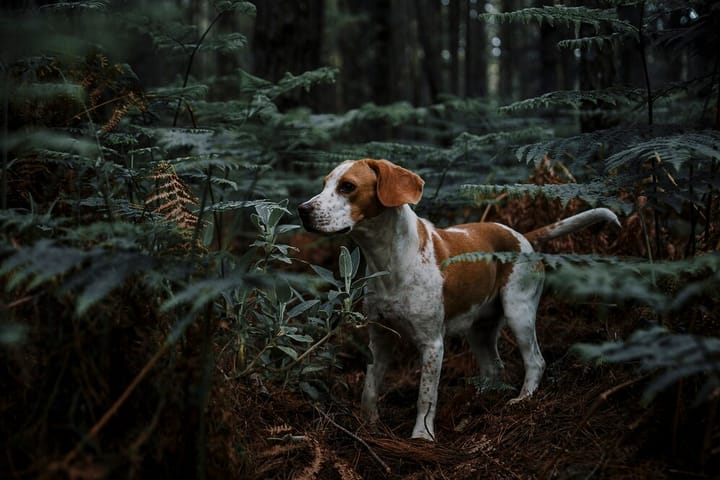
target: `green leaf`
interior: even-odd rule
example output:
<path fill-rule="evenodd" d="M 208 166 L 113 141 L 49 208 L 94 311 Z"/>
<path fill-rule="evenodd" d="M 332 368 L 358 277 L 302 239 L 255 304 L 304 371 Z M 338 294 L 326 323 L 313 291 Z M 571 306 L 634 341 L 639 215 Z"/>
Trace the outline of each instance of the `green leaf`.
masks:
<path fill-rule="evenodd" d="M 301 343 L 313 343 L 314 341 L 313 337 L 306 335 L 290 334 L 286 334 L 285 336 L 291 339 Z"/>
<path fill-rule="evenodd" d="M 326 268 L 315 265 L 311 265 L 311 268 L 325 281 L 333 285 L 337 286 L 339 285 L 338 281 L 334 278 L 334 273 Z"/>
<path fill-rule="evenodd" d="M 319 303 L 321 301 L 317 299 L 312 299 L 314 300 L 309 300 L 302 302 L 294 307 L 288 311 L 287 316 L 290 319 L 295 317 L 303 313 Z"/>
<path fill-rule="evenodd" d="M 297 360 L 298 356 L 297 352 L 292 348 L 287 346 L 281 345 L 276 345 L 275 347 L 281 351 L 283 352 L 294 360 Z"/>
<path fill-rule="evenodd" d="M 347 280 L 352 278 L 353 270 L 353 262 L 349 250 L 345 246 L 341 246 L 341 249 L 339 259 L 339 271 L 342 278 Z"/>

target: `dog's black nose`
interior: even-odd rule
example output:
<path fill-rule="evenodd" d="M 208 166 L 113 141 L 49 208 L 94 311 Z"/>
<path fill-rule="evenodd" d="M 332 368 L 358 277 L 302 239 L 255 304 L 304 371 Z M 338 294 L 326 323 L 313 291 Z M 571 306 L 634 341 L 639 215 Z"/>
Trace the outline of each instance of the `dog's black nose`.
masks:
<path fill-rule="evenodd" d="M 301 216 L 306 215 L 312 212 L 313 208 L 311 204 L 308 203 L 310 202 L 306 202 L 301 204 L 298 206 L 298 211 Z"/>
<path fill-rule="evenodd" d="M 309 202 L 305 202 L 298 206 L 298 212 L 302 223 L 306 230 L 310 231 L 314 230 L 312 228 L 311 216 L 312 218 L 313 206 Z"/>

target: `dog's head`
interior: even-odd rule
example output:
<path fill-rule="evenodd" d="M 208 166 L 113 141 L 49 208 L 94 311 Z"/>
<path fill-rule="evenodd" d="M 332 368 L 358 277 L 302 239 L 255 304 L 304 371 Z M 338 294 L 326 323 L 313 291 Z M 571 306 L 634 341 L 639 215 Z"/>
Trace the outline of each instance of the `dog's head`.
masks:
<path fill-rule="evenodd" d="M 421 198 L 424 181 L 417 175 L 386 160 L 363 159 L 355 161 L 348 160 L 340 164 L 325 177 L 323 189 L 320 193 L 298 207 L 299 214 L 306 230 L 321 233 L 346 233 L 352 230 L 355 225 L 365 219 L 376 217 L 386 209 L 397 207 L 407 204 L 416 204 Z"/>

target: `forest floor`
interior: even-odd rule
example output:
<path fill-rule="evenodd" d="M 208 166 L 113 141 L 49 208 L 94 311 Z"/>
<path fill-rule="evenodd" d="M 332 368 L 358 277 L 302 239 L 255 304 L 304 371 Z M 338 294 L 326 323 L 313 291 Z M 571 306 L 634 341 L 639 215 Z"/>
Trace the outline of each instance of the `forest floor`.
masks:
<path fill-rule="evenodd" d="M 380 402 L 381 428 L 371 432 L 361 419 L 359 402 L 364 374 L 362 362 L 349 358 L 336 382 L 332 400 L 316 404 L 300 394 L 263 385 L 235 385 L 234 392 L 240 417 L 232 421 L 242 423 L 240 438 L 246 467 L 251 468 L 255 478 L 390 478 L 455 479 L 478 478 L 601 478 L 624 479 L 653 478 L 714 478 L 708 451 L 700 455 L 712 427 L 704 423 L 708 406 L 692 408 L 674 388 L 648 405 L 641 404 L 644 377 L 629 368 L 589 365 L 567 351 L 576 342 L 593 341 L 610 333 L 624 336 L 631 324 L 607 317 L 606 322 L 590 316 L 579 316 L 554 299 L 545 299 L 539 313 L 538 336 L 548 366 L 540 390 L 529 400 L 511 406 L 506 402 L 517 393 L 511 390 L 479 392 L 471 380 L 476 373 L 474 357 L 458 342 L 448 345 L 439 392 L 435 443 L 409 439 L 414 421 L 419 370 L 411 352 L 403 352 L 398 363 L 388 374 L 387 389 Z M 522 383 L 523 367 L 512 339 L 504 333 L 500 343 L 507 382 L 516 387 Z"/>
<path fill-rule="evenodd" d="M 513 387 L 481 392 L 477 385 L 475 360 L 461 340 L 448 340 L 439 391 L 435 443 L 409 439 L 414 422 L 419 372 L 416 353 L 402 345 L 395 365 L 388 373 L 380 405 L 381 427 L 372 430 L 362 421 L 359 404 L 366 360 L 357 345 L 365 341 L 363 331 L 343 332 L 336 340 L 344 368 L 329 374 L 330 396 L 317 403 L 297 392 L 259 383 L 228 384 L 218 387 L 225 393 L 212 396 L 223 403 L 232 402 L 233 418 L 222 417 L 236 433 L 222 437 L 222 445 L 234 452 L 218 452 L 217 460 L 233 458 L 254 478 L 354 479 L 393 478 L 416 479 L 459 479 L 476 478 L 521 479 L 552 478 L 567 479 L 720 478 L 720 440 L 713 420 L 718 403 L 694 405 L 695 383 L 680 383 L 644 404 L 643 393 L 649 377 L 630 365 L 596 365 L 581 359 L 571 351 L 576 343 L 600 343 L 624 338 L 656 318 L 640 307 L 573 302 L 546 291 L 538 312 L 537 335 L 548 366 L 539 390 L 532 398 L 511 406 L 507 402 L 516 395 L 524 374 L 520 355 L 509 332 L 503 331 L 499 346 L 505 365 L 503 382 Z M 624 218 L 624 231 L 600 235 L 591 229 L 550 246 L 549 251 L 603 252 L 615 255 L 632 254 L 642 243 L 642 233 L 634 218 Z M 544 205 L 529 205 L 527 199 L 498 214 L 496 219 L 517 227 L 523 210 L 537 212 L 530 221 L 544 223 L 543 215 L 557 215 Z M 323 252 L 313 251 L 314 262 L 322 261 Z M 228 409 L 211 403 L 209 411 Z M 707 322 L 710 335 L 717 322 Z M 538 225 L 519 226 L 523 232 Z M 215 464 L 221 472 L 227 466 Z"/>

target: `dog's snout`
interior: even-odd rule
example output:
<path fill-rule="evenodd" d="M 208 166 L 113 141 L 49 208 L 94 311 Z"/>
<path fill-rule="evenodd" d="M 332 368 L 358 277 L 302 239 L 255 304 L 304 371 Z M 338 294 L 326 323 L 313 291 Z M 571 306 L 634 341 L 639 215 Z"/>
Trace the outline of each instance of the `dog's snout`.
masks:
<path fill-rule="evenodd" d="M 306 215 L 311 213 L 313 209 L 313 206 L 309 203 L 311 202 L 304 202 L 298 206 L 298 211 L 301 216 Z"/>
<path fill-rule="evenodd" d="M 310 231 L 314 231 L 314 225 L 313 227 L 312 216 L 314 207 L 309 201 L 303 203 L 299 205 L 297 209 L 302 223 L 306 230 Z"/>

